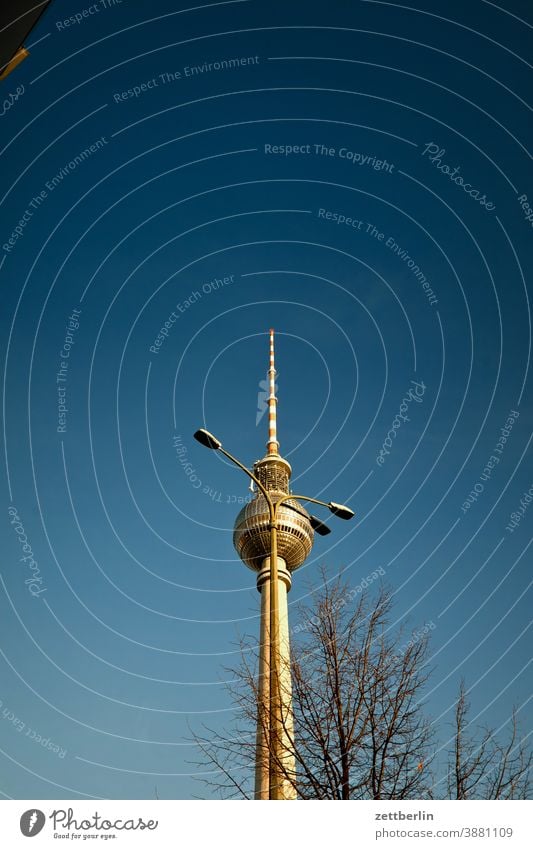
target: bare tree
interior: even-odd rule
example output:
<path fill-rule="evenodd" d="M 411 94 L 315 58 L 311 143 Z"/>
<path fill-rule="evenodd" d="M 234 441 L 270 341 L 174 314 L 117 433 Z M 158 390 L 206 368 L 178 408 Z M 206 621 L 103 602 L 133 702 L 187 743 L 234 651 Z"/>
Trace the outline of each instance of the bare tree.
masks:
<path fill-rule="evenodd" d="M 390 630 L 391 592 L 380 586 L 374 598 L 368 591 L 354 592 L 338 578 L 330 582 L 324 573 L 323 586 L 311 607 L 301 605 L 297 610 L 298 625 L 294 628 L 291 665 L 293 714 L 283 726 L 284 742 L 297 769 L 289 769 L 286 760 L 279 763 L 284 779 L 295 786 L 301 799 L 391 799 L 418 798 L 429 793 L 432 733 L 429 721 L 424 717 L 421 696 L 428 673 L 426 665 L 427 636 L 405 642 L 403 629 Z M 227 796 L 252 798 L 251 778 L 256 751 L 255 723 L 268 724 L 268 713 L 258 703 L 255 653 L 248 642 L 241 646 L 241 664 L 237 670 L 228 670 L 234 682 L 229 686 L 238 718 L 229 733 L 221 735 L 207 729 L 203 736 L 195 735 L 195 742 L 215 771 L 208 782 Z"/>
<path fill-rule="evenodd" d="M 421 696 L 428 673 L 426 666 L 427 637 L 411 641 L 402 649 L 403 631 L 390 632 L 388 627 L 391 608 L 391 592 L 381 586 L 374 598 L 367 592 L 360 593 L 355 604 L 353 593 L 337 578 L 325 586 L 312 609 L 299 609 L 307 626 L 305 643 L 295 648 L 293 664 L 293 693 L 296 761 L 299 768 L 298 791 L 302 798 L 360 799 L 413 798 L 426 791 L 431 737 L 430 724 L 423 716 Z"/>
<path fill-rule="evenodd" d="M 449 760 L 448 769 L 448 798 L 465 800 L 470 799 L 530 799 L 531 784 L 530 777 L 533 755 L 519 735 L 516 710 L 512 713 L 510 729 L 506 743 L 500 742 L 491 728 L 471 729 L 468 719 L 468 715 L 470 707 L 467 701 L 464 681 L 461 681 L 455 713 L 454 744 Z"/>
<path fill-rule="evenodd" d="M 392 591 L 381 585 L 373 591 L 349 588 L 340 578 L 330 580 L 324 570 L 322 586 L 309 606 L 300 605 L 293 613 L 291 672 L 293 714 L 282 721 L 285 757 L 277 762 L 284 781 L 294 786 L 300 799 L 437 799 L 436 789 L 447 781 L 447 790 L 439 795 L 455 799 L 529 799 L 532 756 L 524 741 L 520 741 L 515 711 L 507 741 L 488 729 L 472 729 L 469 723 L 465 687 L 461 682 L 454 720 L 454 734 L 442 782 L 435 777 L 436 730 L 424 711 L 424 688 L 430 674 L 428 666 L 428 629 L 417 630 L 408 637 L 404 628 L 391 626 Z M 253 780 L 256 755 L 256 724 L 268 731 L 268 705 L 261 705 L 257 677 L 257 648 L 251 640 L 240 642 L 240 667 L 228 671 L 231 682 L 227 686 L 235 708 L 235 725 L 223 733 L 207 728 L 202 735 L 194 734 L 194 741 L 202 753 L 202 767 L 210 766 L 209 775 L 203 774 L 204 781 L 224 797 L 253 798 Z M 279 757 L 276 748 L 262 756 Z M 279 693 L 280 702 L 287 702 L 288 693 Z M 258 735 L 268 746 L 269 734 Z"/>

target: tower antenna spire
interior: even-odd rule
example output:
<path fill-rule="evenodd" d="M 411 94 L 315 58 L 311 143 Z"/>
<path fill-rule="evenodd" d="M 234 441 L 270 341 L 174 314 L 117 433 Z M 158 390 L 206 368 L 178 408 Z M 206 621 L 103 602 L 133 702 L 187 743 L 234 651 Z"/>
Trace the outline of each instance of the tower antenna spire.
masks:
<path fill-rule="evenodd" d="M 270 328 L 270 352 L 268 376 L 269 384 L 268 412 L 269 416 L 269 430 L 267 446 L 267 455 L 278 455 L 279 451 L 279 443 L 277 439 L 277 407 L 276 386 L 275 380 L 276 376 L 274 346 L 274 330 Z"/>

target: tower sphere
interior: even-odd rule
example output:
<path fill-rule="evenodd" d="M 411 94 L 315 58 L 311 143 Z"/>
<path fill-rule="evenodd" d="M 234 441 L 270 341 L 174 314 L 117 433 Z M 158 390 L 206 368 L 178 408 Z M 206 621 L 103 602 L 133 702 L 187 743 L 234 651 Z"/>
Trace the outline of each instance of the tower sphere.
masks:
<path fill-rule="evenodd" d="M 270 526 L 269 511 L 264 496 L 260 493 L 243 508 L 237 516 L 234 529 L 233 542 L 239 556 L 248 567 L 255 571 L 259 572 L 266 558 L 270 556 Z M 278 556 L 285 561 L 289 570 L 293 571 L 301 565 L 310 553 L 313 543 L 314 532 L 309 521 L 309 515 L 298 501 L 289 500 L 279 507 L 277 515 L 278 535 Z M 271 493 L 272 500 L 276 501 L 276 493 Z"/>

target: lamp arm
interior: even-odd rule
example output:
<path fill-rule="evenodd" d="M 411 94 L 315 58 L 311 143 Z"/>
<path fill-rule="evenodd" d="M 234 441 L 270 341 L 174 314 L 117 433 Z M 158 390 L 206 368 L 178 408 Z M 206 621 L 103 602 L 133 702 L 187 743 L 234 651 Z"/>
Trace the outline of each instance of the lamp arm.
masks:
<path fill-rule="evenodd" d="M 226 450 L 222 446 L 218 450 L 255 482 L 261 492 L 264 496 L 268 504 L 271 522 L 275 523 L 275 507 L 267 490 L 259 479 L 243 464 Z"/>

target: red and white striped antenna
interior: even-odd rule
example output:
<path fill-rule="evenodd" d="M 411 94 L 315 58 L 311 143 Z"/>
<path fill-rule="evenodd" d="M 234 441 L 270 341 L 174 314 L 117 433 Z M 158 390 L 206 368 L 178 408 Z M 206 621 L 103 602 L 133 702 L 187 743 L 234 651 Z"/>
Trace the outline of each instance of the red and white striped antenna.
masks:
<path fill-rule="evenodd" d="M 277 408 L 276 385 L 275 381 L 276 377 L 274 346 L 274 330 L 270 328 L 270 355 L 268 375 L 269 385 L 268 411 L 269 423 L 269 430 L 267 446 L 267 451 L 268 455 L 278 455 L 279 447 L 279 443 L 277 439 Z"/>

